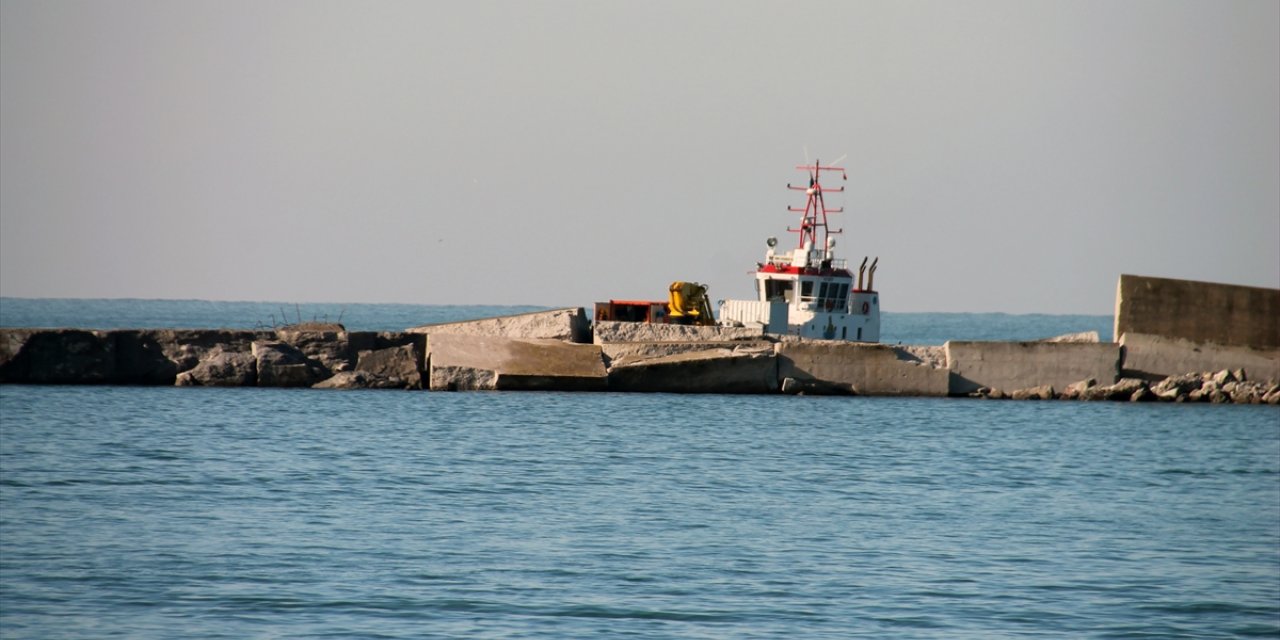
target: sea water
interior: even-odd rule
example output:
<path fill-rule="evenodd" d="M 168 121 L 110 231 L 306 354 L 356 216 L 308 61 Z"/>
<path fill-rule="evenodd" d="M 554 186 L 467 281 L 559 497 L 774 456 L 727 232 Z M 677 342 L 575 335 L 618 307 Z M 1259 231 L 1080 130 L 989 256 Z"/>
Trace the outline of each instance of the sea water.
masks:
<path fill-rule="evenodd" d="M 1280 637 L 1280 410 L 1262 406 L 598 393 L 465 393 L 0 385 L 0 638 L 984 638 L 1017 637 L 1178 638 Z"/>

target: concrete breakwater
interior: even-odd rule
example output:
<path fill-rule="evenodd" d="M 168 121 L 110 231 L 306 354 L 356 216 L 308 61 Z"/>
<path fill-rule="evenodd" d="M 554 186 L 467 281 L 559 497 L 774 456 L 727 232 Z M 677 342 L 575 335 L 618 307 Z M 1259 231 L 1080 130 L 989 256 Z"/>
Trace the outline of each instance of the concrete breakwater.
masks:
<path fill-rule="evenodd" d="M 1280 291 L 1252 290 L 1231 308 L 1232 323 L 1252 322 L 1254 329 L 1214 334 L 1221 343 L 1169 327 L 1159 305 L 1142 302 L 1143 292 L 1159 289 L 1161 296 L 1201 296 L 1197 287 L 1211 287 L 1227 300 L 1234 293 L 1217 291 L 1228 286 L 1180 281 L 1147 288 L 1142 277 L 1122 276 L 1120 292 L 1129 304 L 1116 304 L 1126 329 L 1115 343 L 1098 343 L 1097 335 L 1031 342 L 949 342 L 942 346 L 908 346 L 809 340 L 766 334 L 758 327 L 697 327 L 609 322 L 590 323 L 583 308 L 572 308 L 413 328 L 400 332 L 348 332 L 338 325 L 308 324 L 273 330 L 158 330 L 0 329 L 0 383 L 430 389 L 434 390 L 601 390 L 647 392 L 767 393 L 980 397 L 987 398 L 1234 402 L 1280 404 L 1280 347 L 1228 343 L 1233 335 L 1265 343 L 1277 329 L 1275 316 L 1254 318 L 1250 308 L 1267 315 Z M 1143 313 L 1166 324 L 1153 329 Z M 1182 306 L 1183 313 L 1197 312 L 1195 306 Z"/>

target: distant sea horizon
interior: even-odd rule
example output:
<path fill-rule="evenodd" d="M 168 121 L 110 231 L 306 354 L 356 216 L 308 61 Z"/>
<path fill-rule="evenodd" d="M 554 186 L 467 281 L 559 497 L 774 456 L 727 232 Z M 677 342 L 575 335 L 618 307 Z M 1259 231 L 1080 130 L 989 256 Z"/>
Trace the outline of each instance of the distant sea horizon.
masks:
<path fill-rule="evenodd" d="M 340 322 L 348 331 L 397 331 L 428 324 L 462 321 L 560 308 L 564 306 L 487 304 L 331 303 L 308 303 L 276 301 L 228 301 L 191 299 L 127 298 L 40 298 L 0 296 L 0 328 L 72 328 L 96 330 L 137 329 L 269 329 L 299 321 Z M 1113 319 L 1111 315 L 986 312 L 883 312 L 881 342 L 939 346 L 949 340 L 1038 340 L 1070 333 L 1097 331 L 1102 342 L 1112 341 Z"/>

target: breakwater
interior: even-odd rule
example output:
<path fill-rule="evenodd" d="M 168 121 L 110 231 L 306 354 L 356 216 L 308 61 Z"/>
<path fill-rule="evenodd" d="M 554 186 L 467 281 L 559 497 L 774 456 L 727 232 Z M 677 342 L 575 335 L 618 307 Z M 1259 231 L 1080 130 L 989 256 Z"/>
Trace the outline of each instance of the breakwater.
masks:
<path fill-rule="evenodd" d="M 1121 276 L 1117 308 L 1117 342 L 1099 342 L 1096 334 L 1038 341 L 951 341 L 942 346 L 887 345 L 808 340 L 765 334 L 761 328 L 591 323 L 582 308 L 560 309 L 417 327 L 394 332 L 356 332 L 335 324 L 308 323 L 271 330 L 206 330 L 150 329 L 98 331 L 74 329 L 0 329 L 0 383 L 431 389 L 435 390 L 593 390 L 668 392 L 827 394 L 1239 402 L 1280 404 L 1280 354 L 1275 347 L 1216 343 L 1166 327 L 1150 328 L 1160 306 L 1142 298 L 1150 290 L 1186 314 L 1197 307 L 1167 300 L 1171 297 L 1202 297 L 1206 286 L 1231 301 L 1230 321 L 1250 328 L 1265 343 L 1276 319 L 1266 315 L 1280 292 L 1247 288 L 1243 297 L 1214 284 Z"/>

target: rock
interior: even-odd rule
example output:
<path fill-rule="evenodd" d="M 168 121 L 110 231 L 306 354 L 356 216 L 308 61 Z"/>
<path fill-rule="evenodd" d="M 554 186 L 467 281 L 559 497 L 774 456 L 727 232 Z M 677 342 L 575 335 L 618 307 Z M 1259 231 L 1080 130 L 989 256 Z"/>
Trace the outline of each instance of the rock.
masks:
<path fill-rule="evenodd" d="M 1167 377 L 1151 386 L 1151 391 L 1162 400 L 1173 401 L 1185 396 L 1191 392 L 1200 389 L 1203 383 L 1202 376 L 1198 374 L 1182 374 Z"/>
<path fill-rule="evenodd" d="M 388 378 L 370 371 L 342 371 L 312 386 L 317 389 L 404 389 L 410 385 L 406 381 L 398 378 Z"/>
<path fill-rule="evenodd" d="M 308 358 L 317 361 L 330 371 L 337 372 L 350 370 L 355 366 L 356 352 L 352 349 L 348 334 L 344 331 L 322 330 L 321 327 L 330 326 L 323 323 L 304 323 L 300 325 L 290 325 L 286 328 L 277 329 L 276 336 L 277 340 L 290 344 Z"/>
<path fill-rule="evenodd" d="M 330 372 L 319 362 L 308 358 L 299 350 L 286 342 L 278 341 L 255 341 L 252 345 L 252 354 L 256 361 L 258 386 L 271 387 L 309 387 L 331 376 Z"/>
<path fill-rule="evenodd" d="M 1039 386 L 1016 390 L 1011 393 L 1011 398 L 1015 400 L 1051 400 L 1056 396 L 1052 385 L 1041 385 Z"/>
<path fill-rule="evenodd" d="M 360 351 L 355 370 L 377 375 L 382 378 L 401 380 L 403 385 L 415 389 L 420 389 L 424 386 L 418 363 L 422 360 L 414 344 L 406 344 L 401 346 L 369 351 Z"/>
<path fill-rule="evenodd" d="M 1232 371 L 1232 376 L 1236 381 L 1243 382 L 1248 380 L 1245 369 L 1241 368 Z"/>
<path fill-rule="evenodd" d="M 1094 378 L 1087 378 L 1087 379 L 1075 382 L 1068 385 L 1063 391 L 1060 396 L 1061 399 L 1070 400 L 1080 399 L 1084 392 L 1096 386 L 1098 381 Z"/>
<path fill-rule="evenodd" d="M 1111 385 L 1093 387 L 1086 390 L 1079 397 L 1084 400 L 1128 401 L 1138 389 L 1148 386 L 1145 380 L 1133 378 L 1124 378 Z"/>
<path fill-rule="evenodd" d="M 270 339 L 275 333 L 264 331 L 209 330 L 175 330 L 164 329 L 146 331 L 146 337 L 154 340 L 160 345 L 165 357 L 173 362 L 178 372 L 190 370 L 204 360 L 220 352 L 236 352 L 251 353 L 253 341 Z"/>
<path fill-rule="evenodd" d="M 1266 394 L 1262 399 L 1262 402 L 1269 405 L 1280 405 L 1280 389 L 1274 389 Z"/>
<path fill-rule="evenodd" d="M 113 382 L 115 374 L 115 340 L 106 332 L 65 329 L 32 330 L 3 329 L 4 338 L 0 342 L 0 382 L 47 384 L 101 384 Z"/>
<path fill-rule="evenodd" d="M 987 399 L 1000 400 L 1008 399 L 1011 397 L 1002 390 L 997 388 L 992 388 L 986 395 Z"/>
<path fill-rule="evenodd" d="M 1237 383 L 1235 387 L 1229 394 L 1233 403 L 1242 404 L 1257 404 L 1262 402 L 1262 390 L 1261 385 L 1244 381 L 1243 383 Z"/>
<path fill-rule="evenodd" d="M 217 352 L 191 369 L 176 375 L 175 386 L 201 386 L 220 387 L 253 386 L 257 384 L 257 359 L 251 353 L 235 352 Z"/>
<path fill-rule="evenodd" d="M 795 378 L 787 377 L 782 380 L 781 393 L 792 395 L 856 395 L 852 386 L 817 380 L 799 380 Z"/>
<path fill-rule="evenodd" d="M 1224 369 L 1212 375 L 1210 379 L 1218 388 L 1224 385 L 1228 382 L 1238 381 L 1230 370 Z"/>
<path fill-rule="evenodd" d="M 1136 390 L 1129 398 L 1129 402 L 1149 402 L 1158 400 L 1157 396 L 1144 386 Z"/>

